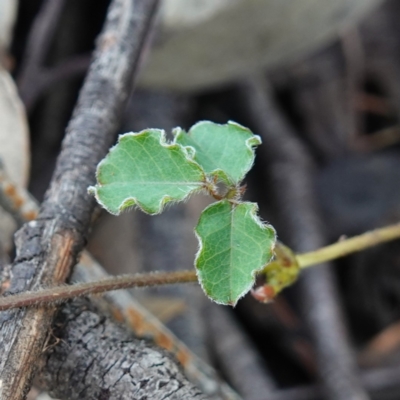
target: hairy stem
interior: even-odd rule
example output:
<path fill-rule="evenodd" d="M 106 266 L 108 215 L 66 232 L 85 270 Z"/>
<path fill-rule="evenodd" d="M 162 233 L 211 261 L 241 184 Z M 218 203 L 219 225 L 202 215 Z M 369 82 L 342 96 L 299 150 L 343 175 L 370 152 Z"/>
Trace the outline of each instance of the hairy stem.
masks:
<path fill-rule="evenodd" d="M 147 287 L 161 285 L 195 282 L 197 281 L 196 272 L 191 270 L 180 271 L 167 273 L 157 272 L 146 274 L 123 275 L 112 277 L 99 281 L 74 284 L 72 285 L 58 286 L 36 291 L 28 291 L 17 295 L 13 295 L 0 298 L 0 311 L 16 308 L 30 306 L 36 306 L 51 303 L 56 303 L 64 301 L 68 299 L 93 294 L 103 293 L 109 291 L 134 287 Z"/>
<path fill-rule="evenodd" d="M 374 230 L 349 239 L 342 240 L 337 243 L 324 247 L 314 251 L 295 255 L 300 268 L 307 268 L 311 266 L 336 259 L 377 245 L 386 242 L 400 238 L 400 223 L 396 224 Z"/>
<path fill-rule="evenodd" d="M 198 281 L 195 270 L 185 270 L 183 271 L 173 272 L 167 273 L 157 272 L 146 274 L 124 275 L 113 277 L 99 281 L 75 284 L 67 286 L 58 286 L 36 291 L 30 291 L 15 295 L 0 297 L 0 311 L 16 308 L 30 306 L 34 306 L 61 302 L 71 298 L 93 294 L 98 294 L 114 290 L 136 287 L 144 287 L 194 282 Z M 400 238 L 400 223 L 375 230 L 363 234 L 319 249 L 311 252 L 295 255 L 300 268 L 306 268 L 320 263 L 338 258 L 389 241 Z"/>

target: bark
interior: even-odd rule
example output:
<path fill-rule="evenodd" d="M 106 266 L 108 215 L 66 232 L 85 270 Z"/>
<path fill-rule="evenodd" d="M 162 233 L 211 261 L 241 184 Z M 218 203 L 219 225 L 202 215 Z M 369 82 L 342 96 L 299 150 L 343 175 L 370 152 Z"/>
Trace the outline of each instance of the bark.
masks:
<path fill-rule="evenodd" d="M 87 193 L 87 187 L 94 182 L 96 165 L 104 156 L 111 143 L 129 94 L 145 38 L 157 4 L 157 0 L 114 0 L 109 9 L 105 26 L 98 42 L 93 61 L 83 87 L 73 116 L 69 124 L 51 184 L 39 213 L 38 219 L 27 224 L 17 234 L 16 246 L 17 257 L 13 265 L 9 293 L 16 293 L 30 289 L 62 283 L 67 279 L 80 251 L 83 247 L 94 204 L 93 200 Z M 0 399 L 22 399 L 28 389 L 56 309 L 50 307 L 38 309 L 24 309 L 0 313 L 0 346 L 2 354 L 0 362 Z"/>
<path fill-rule="evenodd" d="M 78 399 L 92 400 L 131 399 L 178 399 L 208 399 L 199 390 L 187 381 L 180 370 L 161 349 L 152 347 L 149 343 L 142 340 L 135 339 L 125 330 L 113 323 L 108 319 L 99 315 L 92 305 L 86 300 L 79 299 L 72 302 L 63 307 L 56 319 L 53 334 L 58 344 L 49 350 L 45 358 L 45 365 L 40 378 L 53 397 L 71 400 Z"/>
<path fill-rule="evenodd" d="M 92 300 L 96 307 L 113 317 L 113 319 L 124 324 L 127 329 L 132 332 L 136 338 L 146 339 L 166 351 L 173 360 L 179 365 L 187 379 L 204 393 L 214 400 L 240 400 L 239 396 L 225 383 L 221 379 L 213 368 L 198 357 L 165 326 L 136 300 L 128 289 L 104 293 L 103 297 L 94 297 Z M 76 281 L 89 282 L 105 278 L 109 276 L 101 266 L 88 253 L 84 253 L 79 263 L 75 268 L 71 279 Z M 82 356 L 76 352 L 77 363 Z M 108 340 L 113 340 L 113 336 L 109 335 Z"/>

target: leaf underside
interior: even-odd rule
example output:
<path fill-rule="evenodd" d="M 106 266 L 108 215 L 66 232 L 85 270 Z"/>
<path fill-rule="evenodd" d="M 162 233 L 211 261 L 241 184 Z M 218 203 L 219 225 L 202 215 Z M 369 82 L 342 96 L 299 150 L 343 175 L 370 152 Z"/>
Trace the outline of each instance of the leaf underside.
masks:
<path fill-rule="evenodd" d="M 187 133 L 180 129 L 174 130 L 175 142 L 185 146 L 189 146 L 195 149 L 194 160 L 202 167 L 207 174 L 213 175 L 224 181 L 228 184 L 236 185 L 241 181 L 252 166 L 254 161 L 254 147 L 260 145 L 261 141 L 260 137 L 255 135 L 248 129 L 236 123 L 230 122 L 224 125 L 216 124 L 209 121 L 203 121 L 194 125 Z"/>
<path fill-rule="evenodd" d="M 150 214 L 156 214 L 161 212 L 165 204 L 171 201 L 178 201 L 183 200 L 193 192 L 200 190 L 203 186 L 204 179 L 204 173 L 202 169 L 191 157 L 184 147 L 177 144 L 167 144 L 164 131 L 155 129 L 150 129 L 137 133 L 129 133 L 120 136 L 117 145 L 112 148 L 104 160 L 97 167 L 97 185 L 88 189 L 94 193 L 98 202 L 112 214 L 119 214 L 125 209 L 136 205 L 143 211 Z"/>
<path fill-rule="evenodd" d="M 260 221 L 257 216 L 257 204 L 246 202 L 232 205 L 227 199 L 213 204 L 204 210 L 195 231 L 200 241 L 200 249 L 196 257 L 196 267 L 200 283 L 207 296 L 218 303 L 228 305 L 235 305 L 240 298 L 249 291 L 254 283 L 256 272 L 260 271 L 272 259 L 276 236 L 273 227 Z"/>

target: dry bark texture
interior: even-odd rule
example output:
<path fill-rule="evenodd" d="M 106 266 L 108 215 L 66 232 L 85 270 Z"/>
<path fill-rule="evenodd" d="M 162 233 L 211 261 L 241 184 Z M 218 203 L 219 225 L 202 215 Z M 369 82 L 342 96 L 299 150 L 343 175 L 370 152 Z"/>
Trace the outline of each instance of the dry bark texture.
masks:
<path fill-rule="evenodd" d="M 73 117 L 70 122 L 53 178 L 37 220 L 26 224 L 18 234 L 16 242 L 17 257 L 12 267 L 9 293 L 16 293 L 26 290 L 62 283 L 67 279 L 79 253 L 83 249 L 94 203 L 93 199 L 87 194 L 87 187 L 94 182 L 96 165 L 104 156 L 111 144 L 128 97 L 145 38 L 157 4 L 157 0 L 114 0 L 109 9 L 105 26 L 96 48 L 94 59 L 83 87 Z M 56 309 L 50 307 L 38 309 L 23 309 L 0 314 L 0 347 L 2 354 L 0 361 L 0 399 L 6 400 L 23 398 L 27 391 Z"/>
<path fill-rule="evenodd" d="M 155 348 L 145 341 L 132 338 L 132 335 L 106 318 L 98 315 L 89 301 L 80 299 L 66 305 L 58 315 L 53 335 L 58 339 L 58 344 L 47 352 L 44 368 L 41 375 L 44 384 L 54 397 L 71 400 L 78 399 L 93 400 L 130 399 L 175 400 L 193 399 L 204 400 L 208 398 L 187 381 L 178 367 L 159 348 Z"/>

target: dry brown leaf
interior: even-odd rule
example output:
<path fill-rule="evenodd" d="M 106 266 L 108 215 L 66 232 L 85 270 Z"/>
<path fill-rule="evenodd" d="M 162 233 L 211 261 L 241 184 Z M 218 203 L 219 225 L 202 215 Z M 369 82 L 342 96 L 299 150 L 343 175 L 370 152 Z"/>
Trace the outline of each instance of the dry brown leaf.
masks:
<path fill-rule="evenodd" d="M 24 108 L 19 98 L 15 84 L 8 72 L 0 68 L 0 157 L 11 179 L 19 185 L 26 187 L 28 181 L 30 160 L 29 143 L 29 133 L 27 120 Z M 16 227 L 11 218 L 0 209 L 0 242 L 2 242 L 6 249 L 10 249 L 12 237 Z"/>

